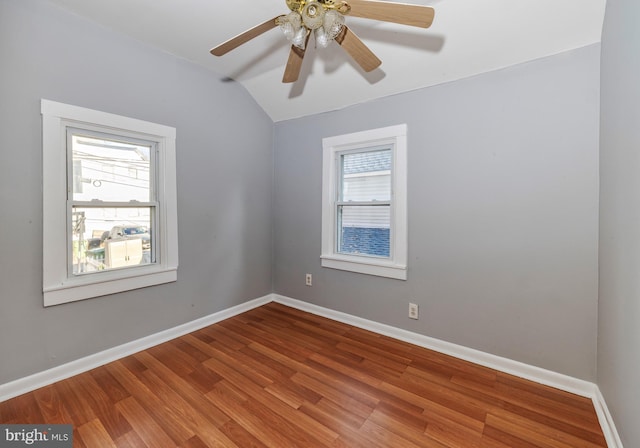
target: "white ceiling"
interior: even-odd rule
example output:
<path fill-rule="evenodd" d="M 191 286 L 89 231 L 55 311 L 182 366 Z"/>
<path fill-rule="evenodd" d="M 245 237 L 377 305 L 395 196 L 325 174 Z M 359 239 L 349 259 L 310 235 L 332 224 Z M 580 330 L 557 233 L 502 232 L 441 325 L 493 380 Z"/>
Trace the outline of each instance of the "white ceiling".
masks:
<path fill-rule="evenodd" d="M 210 56 L 210 48 L 264 21 L 289 11 L 284 0 L 57 0 L 51 1 L 107 27 L 116 30 L 210 69 L 214 78 L 231 78 L 241 83 L 275 122 L 341 108 L 373 99 L 466 77 L 600 42 L 606 0 L 405 0 L 405 2 L 433 6 L 436 11 L 434 24 L 428 30 L 350 17 L 346 22 L 383 62 L 382 67 L 365 74 L 336 43 L 325 49 L 308 48 L 300 78 L 295 84 L 282 84 L 281 80 L 290 47 L 277 27 L 222 57 Z"/>

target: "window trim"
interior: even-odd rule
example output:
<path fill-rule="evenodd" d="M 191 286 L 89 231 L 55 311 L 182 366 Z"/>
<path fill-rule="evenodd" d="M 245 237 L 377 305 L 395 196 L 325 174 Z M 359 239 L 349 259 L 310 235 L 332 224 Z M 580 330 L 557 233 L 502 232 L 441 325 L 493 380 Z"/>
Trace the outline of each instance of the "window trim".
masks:
<path fill-rule="evenodd" d="M 175 128 L 132 118 L 42 99 L 41 103 L 43 159 L 43 291 L 45 307 L 176 281 L 178 262 Z M 68 272 L 67 185 L 68 179 L 67 127 L 91 130 L 153 141 L 157 144 L 157 198 L 159 204 L 156 238 L 158 250 L 154 264 L 72 277 Z"/>
<path fill-rule="evenodd" d="M 408 234 L 407 227 L 407 124 L 386 127 L 324 138 L 323 143 L 322 215 L 321 265 L 325 267 L 402 280 L 407 279 Z M 390 256 L 386 258 L 352 255 L 348 255 L 337 252 L 337 241 L 338 235 L 336 209 L 339 188 L 338 183 L 340 172 L 338 161 L 340 154 L 351 151 L 364 151 L 369 148 L 373 149 L 387 144 L 392 150 Z"/>

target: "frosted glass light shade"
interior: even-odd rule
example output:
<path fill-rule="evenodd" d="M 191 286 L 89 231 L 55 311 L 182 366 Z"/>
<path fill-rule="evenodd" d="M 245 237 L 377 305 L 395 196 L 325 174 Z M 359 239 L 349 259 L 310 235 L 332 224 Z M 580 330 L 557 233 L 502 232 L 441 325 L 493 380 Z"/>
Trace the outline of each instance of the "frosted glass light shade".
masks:
<path fill-rule="evenodd" d="M 314 31 L 317 45 L 325 49 L 333 39 L 342 31 L 344 24 L 344 16 L 338 12 L 333 10 L 326 11 L 323 21 L 323 26 L 318 28 Z"/>
<path fill-rule="evenodd" d="M 301 26 L 297 31 L 294 36 L 294 37 L 291 41 L 292 44 L 299 48 L 305 50 L 306 38 L 308 30 L 303 26 Z"/>
<path fill-rule="evenodd" d="M 323 23 L 323 27 L 328 35 L 330 40 L 333 40 L 342 30 L 344 26 L 345 20 L 344 16 L 340 13 L 334 10 L 329 10 L 325 15 Z"/>
<path fill-rule="evenodd" d="M 302 19 L 306 27 L 312 30 L 314 30 L 322 26 L 325 15 L 325 10 L 323 5 L 315 1 L 313 1 L 306 4 L 302 12 Z"/>
<path fill-rule="evenodd" d="M 315 28 L 314 32 L 316 43 L 316 45 L 320 47 L 325 48 L 327 47 L 330 41 L 327 34 L 324 29 L 324 27 L 320 27 L 316 29 Z"/>
<path fill-rule="evenodd" d="M 306 28 L 302 26 L 302 16 L 297 12 L 292 12 L 286 15 L 280 16 L 276 20 L 276 22 L 289 42 L 298 47 L 304 49 L 305 45 L 307 30 Z"/>

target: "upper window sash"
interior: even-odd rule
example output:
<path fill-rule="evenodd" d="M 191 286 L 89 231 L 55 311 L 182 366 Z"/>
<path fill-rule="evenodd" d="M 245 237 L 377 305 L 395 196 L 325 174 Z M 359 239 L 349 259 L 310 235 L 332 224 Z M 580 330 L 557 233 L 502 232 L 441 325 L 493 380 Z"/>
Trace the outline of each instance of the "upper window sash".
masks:
<path fill-rule="evenodd" d="M 68 200 L 76 204 L 95 205 L 96 202 L 107 204 L 129 203 L 157 205 L 157 190 L 158 172 L 157 168 L 158 152 L 158 145 L 155 141 L 117 135 L 68 126 L 67 131 L 67 188 Z M 130 197 L 120 196 L 115 199 L 106 198 L 94 189 L 95 194 L 100 197 L 85 198 L 81 199 L 76 197 L 75 187 L 78 181 L 83 182 L 88 181 L 82 172 L 82 179 L 75 178 L 77 168 L 88 160 L 76 159 L 74 155 L 74 145 L 119 150 L 128 150 L 136 152 L 141 148 L 148 148 L 148 155 L 144 154 L 140 155 L 141 160 L 148 156 L 148 179 L 137 177 L 138 183 L 136 187 L 148 190 L 145 199 Z M 117 164 L 115 161 L 112 165 L 113 172 L 101 172 L 105 167 L 98 166 L 93 168 L 93 171 L 98 171 L 101 177 L 113 177 L 105 181 L 109 182 L 118 183 L 117 177 L 128 176 L 121 173 L 116 173 Z M 146 171 L 144 166 L 140 166 L 139 171 Z M 131 164 L 136 164 L 135 160 L 130 160 Z M 125 166 L 124 160 L 121 164 Z"/>

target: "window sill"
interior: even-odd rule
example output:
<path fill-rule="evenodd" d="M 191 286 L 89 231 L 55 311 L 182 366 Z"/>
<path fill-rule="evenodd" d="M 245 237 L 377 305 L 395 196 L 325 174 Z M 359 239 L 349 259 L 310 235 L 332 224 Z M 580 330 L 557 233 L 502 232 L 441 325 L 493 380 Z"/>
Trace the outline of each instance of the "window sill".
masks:
<path fill-rule="evenodd" d="M 407 280 L 407 269 L 406 265 L 400 265 L 385 261 L 379 261 L 375 259 L 367 260 L 360 258 L 335 255 L 323 255 L 321 258 L 321 264 L 323 267 L 354 272 L 370 275 L 395 279 L 402 280 Z"/>
<path fill-rule="evenodd" d="M 166 283 L 175 282 L 177 278 L 177 267 L 159 268 L 155 267 L 151 269 L 140 268 L 137 272 L 118 273 L 104 272 L 99 279 L 94 275 L 69 279 L 63 284 L 49 287 L 44 289 L 44 306 L 50 306 L 92 298 Z"/>

